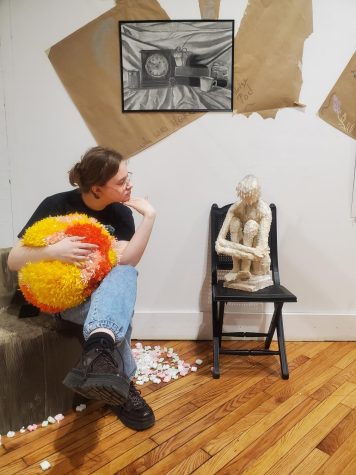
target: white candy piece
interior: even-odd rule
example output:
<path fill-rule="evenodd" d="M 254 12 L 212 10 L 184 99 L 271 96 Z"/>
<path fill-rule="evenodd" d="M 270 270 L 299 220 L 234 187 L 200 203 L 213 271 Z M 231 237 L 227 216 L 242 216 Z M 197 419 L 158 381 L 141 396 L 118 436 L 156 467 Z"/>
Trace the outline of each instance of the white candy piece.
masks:
<path fill-rule="evenodd" d="M 82 412 L 85 408 L 86 410 L 86 404 L 83 403 L 81 404 L 77 406 L 76 407 L 76 411 L 78 412 Z"/>
<path fill-rule="evenodd" d="M 197 371 L 198 368 L 192 369 L 190 364 L 181 359 L 176 351 L 175 353 L 173 347 L 165 347 L 145 345 L 145 346 L 138 341 L 132 351 L 136 363 L 137 369 L 135 375 L 136 384 L 141 385 L 148 382 L 159 384 L 163 381 L 165 383 L 169 382 L 173 379 L 186 376 L 191 371 Z M 198 359 L 195 364 L 202 364 L 203 361 Z"/>
<path fill-rule="evenodd" d="M 196 372 L 197 371 L 197 367 L 193 366 L 192 365 L 191 370 L 192 372 Z"/>
<path fill-rule="evenodd" d="M 11 438 L 15 436 L 15 432 L 14 431 L 10 431 L 7 433 L 7 437 Z"/>
<path fill-rule="evenodd" d="M 202 361 L 204 360 L 198 359 L 194 362 L 198 365 L 200 365 L 204 362 Z"/>
<path fill-rule="evenodd" d="M 47 427 L 49 424 L 48 420 L 44 420 L 46 421 L 43 421 L 41 425 L 43 426 L 41 427 Z"/>
<path fill-rule="evenodd" d="M 53 424 L 57 421 L 51 416 L 49 416 L 47 419 L 50 424 Z"/>
<path fill-rule="evenodd" d="M 20 429 L 20 433 L 22 433 L 26 432 L 26 430 L 24 426 Z"/>
<path fill-rule="evenodd" d="M 40 463 L 41 470 L 42 469 L 44 471 L 50 468 L 51 466 L 51 464 L 46 460 Z"/>

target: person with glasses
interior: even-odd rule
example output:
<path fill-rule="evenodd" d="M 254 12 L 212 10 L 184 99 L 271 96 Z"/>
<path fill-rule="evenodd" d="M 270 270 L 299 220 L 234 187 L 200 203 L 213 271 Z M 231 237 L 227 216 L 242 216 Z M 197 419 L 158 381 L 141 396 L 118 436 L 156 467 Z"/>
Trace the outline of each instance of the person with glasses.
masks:
<path fill-rule="evenodd" d="M 61 318 L 83 325 L 84 345 L 82 357 L 62 382 L 68 387 L 89 399 L 102 400 L 108 404 L 125 425 L 136 430 L 142 430 L 152 426 L 155 421 L 154 413 L 136 388 L 132 380 L 136 371 L 136 366 L 131 349 L 131 325 L 136 297 L 137 273 L 135 267 L 140 260 L 148 243 L 155 219 L 156 212 L 147 199 L 131 197 L 132 188 L 131 175 L 127 168 L 126 162 L 118 152 L 108 148 L 97 146 L 88 150 L 81 159 L 69 172 L 69 182 L 75 189 L 55 194 L 44 199 L 17 237 L 21 239 L 27 228 L 39 220 L 51 216 L 82 213 L 95 218 L 118 240 L 117 249 L 120 259 L 120 263 L 110 271 L 97 288 L 86 301 L 77 307 L 61 312 Z M 79 263 L 88 258 L 96 245 L 85 242 L 81 237 L 71 236 L 50 245 L 38 248 L 23 246 L 20 240 L 9 253 L 8 265 L 11 270 L 19 271 L 27 262 L 36 262 L 44 260 L 59 260 L 70 263 Z M 135 231 L 132 209 L 142 216 L 141 222 Z"/>

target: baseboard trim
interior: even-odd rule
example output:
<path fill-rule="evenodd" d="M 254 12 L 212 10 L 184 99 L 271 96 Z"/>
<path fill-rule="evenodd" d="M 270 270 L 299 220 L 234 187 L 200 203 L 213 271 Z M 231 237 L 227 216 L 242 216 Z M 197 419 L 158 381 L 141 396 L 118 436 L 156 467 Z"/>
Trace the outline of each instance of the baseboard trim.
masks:
<path fill-rule="evenodd" d="M 134 314 L 132 338 L 136 339 L 179 340 L 205 340 L 211 338 L 211 314 L 207 312 L 185 313 L 158 312 L 154 313 L 148 312 L 139 312 Z M 285 339 L 291 341 L 356 341 L 356 314 L 335 315 L 331 314 L 309 314 L 283 313 Z M 247 314 L 226 313 L 224 328 L 228 331 L 267 331 L 271 315 L 259 313 L 246 315 Z"/>

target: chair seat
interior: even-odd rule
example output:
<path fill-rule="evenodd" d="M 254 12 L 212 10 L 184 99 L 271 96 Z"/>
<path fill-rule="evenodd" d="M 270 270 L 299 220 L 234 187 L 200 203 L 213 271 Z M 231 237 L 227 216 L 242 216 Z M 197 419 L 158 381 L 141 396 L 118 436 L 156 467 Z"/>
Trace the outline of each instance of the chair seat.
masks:
<path fill-rule="evenodd" d="M 223 287 L 224 282 L 223 280 L 219 280 L 217 285 L 213 285 L 213 298 L 218 301 L 229 301 L 258 302 L 256 301 L 265 302 L 296 302 L 298 298 L 282 285 L 272 285 L 254 292 L 251 292 Z"/>

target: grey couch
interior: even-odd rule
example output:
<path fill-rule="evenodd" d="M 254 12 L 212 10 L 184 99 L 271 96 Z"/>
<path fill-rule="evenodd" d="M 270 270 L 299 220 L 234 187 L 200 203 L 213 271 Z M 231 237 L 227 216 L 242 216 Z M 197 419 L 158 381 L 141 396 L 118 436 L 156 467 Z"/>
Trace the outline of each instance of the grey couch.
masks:
<path fill-rule="evenodd" d="M 40 423 L 49 416 L 65 412 L 83 399 L 78 398 L 62 384 L 62 380 L 68 371 L 76 362 L 80 355 L 82 346 L 82 336 L 81 327 L 50 315 L 43 314 L 33 317 L 19 318 L 19 312 L 24 301 L 17 289 L 17 274 L 10 271 L 7 266 L 7 258 L 9 249 L 0 249 L 0 373 L 1 377 L 0 394 L 0 433 L 5 433 L 10 430 L 18 431 L 21 427 L 36 423 Z"/>

